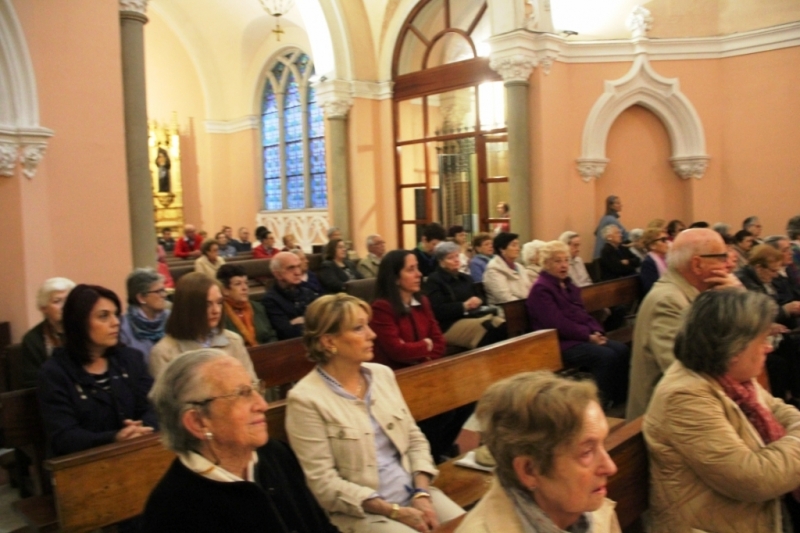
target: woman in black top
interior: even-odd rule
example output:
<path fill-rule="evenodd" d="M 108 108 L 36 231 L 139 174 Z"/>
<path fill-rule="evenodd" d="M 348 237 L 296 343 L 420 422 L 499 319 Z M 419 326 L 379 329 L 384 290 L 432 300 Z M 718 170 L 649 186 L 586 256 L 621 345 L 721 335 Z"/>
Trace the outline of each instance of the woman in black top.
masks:
<path fill-rule="evenodd" d="M 324 250 L 324 260 L 318 273 L 319 280 L 327 293 L 331 294 L 340 292 L 344 292 L 344 284 L 348 281 L 355 279 L 363 279 L 363 275 L 358 271 L 356 265 L 347 258 L 347 249 L 343 240 L 339 239 L 332 239 L 326 246 Z"/>

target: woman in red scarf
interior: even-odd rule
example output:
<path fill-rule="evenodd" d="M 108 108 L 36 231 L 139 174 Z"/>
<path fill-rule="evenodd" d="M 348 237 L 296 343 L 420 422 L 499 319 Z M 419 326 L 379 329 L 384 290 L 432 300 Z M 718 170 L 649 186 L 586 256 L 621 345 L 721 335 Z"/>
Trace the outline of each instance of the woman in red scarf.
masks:
<path fill-rule="evenodd" d="M 651 485 L 650 500 L 654 533 L 699 530 L 720 533 L 793 531 L 786 522 L 789 515 L 796 526 L 800 525 L 800 504 L 800 411 L 773 396 L 759 384 L 756 378 L 763 373 L 765 361 L 773 346 L 773 321 L 777 313 L 777 305 L 765 294 L 727 289 L 706 291 L 695 300 L 675 341 L 676 361 L 667 371 L 656 388 L 643 423 L 643 431 L 649 450 Z"/>
<path fill-rule="evenodd" d="M 259 303 L 250 300 L 247 274 L 241 266 L 234 264 L 225 264 L 217 271 L 217 278 L 222 286 L 222 292 L 224 297 L 223 310 L 224 327 L 241 335 L 247 347 L 277 341 L 277 336 L 269 321 L 263 306 Z"/>

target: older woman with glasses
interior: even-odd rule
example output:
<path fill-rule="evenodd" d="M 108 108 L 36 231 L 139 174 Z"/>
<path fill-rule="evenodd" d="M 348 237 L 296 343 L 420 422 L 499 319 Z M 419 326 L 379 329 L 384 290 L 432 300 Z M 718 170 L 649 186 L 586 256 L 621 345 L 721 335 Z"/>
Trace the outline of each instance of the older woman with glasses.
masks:
<path fill-rule="evenodd" d="M 310 305 L 306 313 L 304 343 L 311 358 L 318 366 L 299 382 L 288 394 L 286 427 L 292 447 L 301 463 L 311 490 L 330 515 L 333 523 L 343 531 L 393 533 L 426 532 L 464 512 L 440 491 L 429 485 L 437 473 L 427 440 L 415 422 L 404 400 L 391 369 L 383 365 L 372 363 L 375 334 L 369 327 L 370 307 L 365 302 L 349 295 L 337 294 L 322 297 Z"/>
<path fill-rule="evenodd" d="M 643 294 L 647 294 L 650 290 L 655 282 L 667 271 L 667 252 L 669 251 L 670 243 L 669 238 L 665 231 L 659 228 L 648 228 L 643 234 L 641 238 L 642 243 L 647 252 L 647 254 L 642 262 L 640 275 L 643 290 Z"/>
<path fill-rule="evenodd" d="M 619 533 L 620 529 L 612 501 L 606 499 L 608 478 L 618 471 L 602 444 L 610 430 L 598 400 L 596 387 L 589 381 L 578 382 L 558 377 L 548 372 L 526 372 L 501 381 L 489 387 L 479 402 L 476 414 L 481 425 L 483 438 L 496 463 L 495 476 L 490 489 L 457 529 L 456 533 L 545 533 L 568 532 Z"/>
<path fill-rule="evenodd" d="M 121 317 L 120 332 L 120 342 L 139 351 L 143 354 L 145 363 L 149 361 L 150 353 L 154 345 L 164 337 L 166 322 L 171 310 L 167 308 L 167 293 L 163 276 L 150 269 L 136 269 L 126 280 L 128 300 L 128 311 Z"/>
<path fill-rule="evenodd" d="M 280 442 L 269 439 L 266 418 L 267 402 L 263 399 L 264 387 L 262 382 L 253 382 L 251 375 L 239 362 L 219 350 L 202 349 L 187 353 L 170 365 L 155 383 L 151 396 L 159 416 L 164 444 L 178 456 L 151 494 L 145 507 L 142 530 L 152 533 L 199 532 L 262 532 L 333 533 L 337 531 L 307 488 L 301 468 L 291 450 Z"/>
<path fill-rule="evenodd" d="M 358 279 L 363 279 L 363 274 L 359 271 L 354 263 L 347 258 L 347 246 L 343 240 L 334 238 L 325 247 L 324 258 L 319 271 L 319 280 L 327 293 L 331 293 L 344 292 L 344 286 L 347 281 Z"/>
<path fill-rule="evenodd" d="M 756 377 L 762 372 L 767 354 L 772 350 L 771 333 L 777 306 L 768 296 L 750 291 L 720 290 L 704 292 L 695 300 L 675 341 L 676 362 L 666 372 L 656 388 L 644 419 L 643 430 L 649 451 L 651 486 L 650 500 L 654 533 L 699 530 L 720 533 L 793 531 L 783 518 L 782 501 L 786 503 L 796 525 L 800 478 L 800 412 L 772 395 L 758 384 Z"/>

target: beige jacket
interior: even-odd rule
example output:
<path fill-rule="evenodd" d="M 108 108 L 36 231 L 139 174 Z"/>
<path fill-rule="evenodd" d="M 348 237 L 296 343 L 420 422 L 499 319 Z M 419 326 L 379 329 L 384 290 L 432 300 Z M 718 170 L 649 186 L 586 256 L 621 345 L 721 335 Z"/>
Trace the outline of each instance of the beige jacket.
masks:
<path fill-rule="evenodd" d="M 186 352 L 206 347 L 195 341 L 178 340 L 166 334 L 152 349 L 149 361 L 149 369 L 152 376 L 156 378 L 163 372 L 169 362 Z M 252 361 L 240 335 L 229 330 L 222 330 L 222 332 L 213 337 L 209 347 L 219 349 L 239 360 L 255 380 L 256 376 Z"/>
<path fill-rule="evenodd" d="M 315 369 L 308 374 L 289 392 L 287 400 L 286 427 L 292 449 L 298 457 L 310 489 L 325 510 L 331 512 L 331 520 L 340 530 L 363 529 L 362 524 L 356 525 L 364 520 L 385 520 L 382 516 L 365 514 L 361 504 L 379 488 L 379 481 L 374 432 L 364 401 L 349 400 L 333 392 Z M 403 467 L 409 472 L 424 472 L 434 476 L 438 473 L 433 462 L 428 442 L 414 421 L 399 389 L 393 371 L 382 364 L 364 363 L 364 367 L 373 373 L 370 392 L 372 402 L 371 409 L 373 415 L 398 450 Z"/>
<path fill-rule="evenodd" d="M 523 525 L 511 499 L 495 478 L 489 490 L 475 507 L 468 514 L 456 530 L 456 533 L 524 533 Z M 599 509 L 592 513 L 593 524 L 592 533 L 622 533 L 614 510 L 615 504 L 610 500 L 606 499 Z"/>
<path fill-rule="evenodd" d="M 377 260 L 377 257 L 370 253 L 358 263 L 357 270 L 366 278 L 376 278 L 377 274 L 380 264 L 380 260 Z"/>
<path fill-rule="evenodd" d="M 489 262 L 484 273 L 483 283 L 489 304 L 498 304 L 521 299 L 526 299 L 533 284 L 526 269 L 519 264 L 515 262 L 516 270 L 510 268 L 502 257 L 494 256 Z"/>
<path fill-rule="evenodd" d="M 626 410 L 626 419 L 630 421 L 644 414 L 655 387 L 662 375 L 675 360 L 674 351 L 674 339 L 683 320 L 684 313 L 699 294 L 698 290 L 692 286 L 678 273 L 670 269 L 654 285 L 644 299 L 637 315 L 633 338 L 628 400 Z"/>
<path fill-rule="evenodd" d="M 211 263 L 209 259 L 204 255 L 202 255 L 194 261 L 194 271 L 202 273 L 208 277 L 215 280 L 218 269 L 225 264 L 225 260 L 221 257 L 218 257 L 216 263 Z"/>
<path fill-rule="evenodd" d="M 765 446 L 758 433 L 740 409 L 725 393 L 716 381 L 686 369 L 680 362 L 675 362 L 668 370 L 656 388 L 643 424 L 643 432 L 649 451 L 650 477 L 650 501 L 653 526 L 652 533 L 682 533 L 697 529 L 717 533 L 779 533 L 783 530 L 779 497 L 800 486 L 800 411 L 773 397 L 756 383 L 760 400 L 787 430 L 787 436 Z"/>

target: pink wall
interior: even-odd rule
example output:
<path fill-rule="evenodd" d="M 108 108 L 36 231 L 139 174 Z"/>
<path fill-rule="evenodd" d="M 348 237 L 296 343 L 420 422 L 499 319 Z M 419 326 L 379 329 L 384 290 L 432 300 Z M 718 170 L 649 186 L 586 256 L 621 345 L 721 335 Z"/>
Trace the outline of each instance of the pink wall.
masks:
<path fill-rule="evenodd" d="M 27 328 L 41 319 L 33 300 L 37 288 L 46 277 L 65 276 L 75 281 L 102 284 L 123 295 L 125 278 L 131 266 L 131 250 L 125 160 L 118 4 L 91 0 L 56 2 L 41 0 L 15 0 L 13 4 L 27 40 L 37 82 L 41 124 L 55 131 L 42 164 L 33 180 L 16 176 L 0 184 L 2 219 L 14 251 L 0 263 L 0 319 L 11 318 L 14 338 L 19 339 Z"/>

